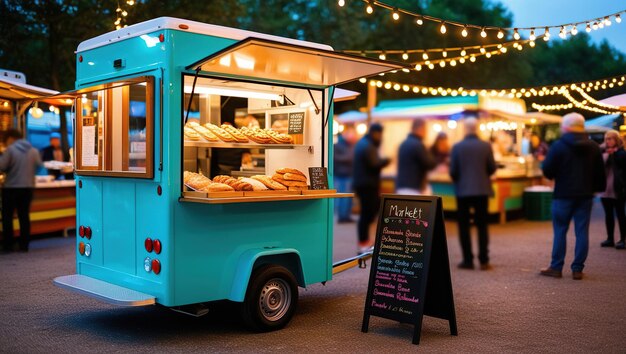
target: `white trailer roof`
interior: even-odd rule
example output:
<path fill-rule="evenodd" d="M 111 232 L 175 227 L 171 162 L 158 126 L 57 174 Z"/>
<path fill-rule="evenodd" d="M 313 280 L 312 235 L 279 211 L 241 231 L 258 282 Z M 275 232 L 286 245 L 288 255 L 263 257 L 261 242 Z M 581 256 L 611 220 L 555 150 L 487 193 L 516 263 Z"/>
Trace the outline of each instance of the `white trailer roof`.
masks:
<path fill-rule="evenodd" d="M 161 17 L 136 24 L 95 37 L 82 42 L 78 46 L 77 53 L 106 45 L 123 40 L 164 29 L 170 29 L 190 32 L 195 33 L 236 40 L 241 40 L 252 37 L 290 44 L 325 50 L 333 50 L 331 46 L 305 41 L 292 39 L 249 31 L 187 20 L 169 17 Z"/>

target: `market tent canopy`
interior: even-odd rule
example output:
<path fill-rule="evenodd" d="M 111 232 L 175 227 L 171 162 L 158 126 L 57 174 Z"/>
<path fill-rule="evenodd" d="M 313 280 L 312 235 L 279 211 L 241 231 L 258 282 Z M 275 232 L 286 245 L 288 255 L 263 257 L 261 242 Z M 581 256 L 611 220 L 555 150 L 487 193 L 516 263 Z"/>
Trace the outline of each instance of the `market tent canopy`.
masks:
<path fill-rule="evenodd" d="M 609 115 L 605 115 L 585 121 L 585 129 L 588 131 L 605 131 L 611 129 L 615 129 L 614 123 L 622 114 L 611 114 Z"/>
<path fill-rule="evenodd" d="M 360 95 L 362 93 L 358 92 L 339 88 L 336 88 L 334 92 L 333 99 L 334 102 L 339 102 L 351 100 L 356 99 L 356 97 Z"/>
<path fill-rule="evenodd" d="M 36 100 L 55 105 L 70 105 L 74 102 L 68 102 L 62 99 L 48 97 L 59 93 L 57 91 L 51 90 L 4 78 L 0 76 L 0 98 L 1 98 L 13 101 L 32 101 Z M 43 100 L 42 97 L 46 97 Z"/>
<path fill-rule="evenodd" d="M 234 78 L 252 79 L 270 82 L 296 83 L 303 86 L 321 88 L 344 83 L 357 79 L 404 68 L 404 65 L 391 62 L 357 56 L 321 49 L 257 38 L 247 38 L 190 65 L 185 69 Z"/>
<path fill-rule="evenodd" d="M 600 100 L 599 102 L 612 105 L 619 106 L 623 109 L 621 110 L 626 110 L 626 94 L 622 94 L 614 96 L 613 96 Z"/>

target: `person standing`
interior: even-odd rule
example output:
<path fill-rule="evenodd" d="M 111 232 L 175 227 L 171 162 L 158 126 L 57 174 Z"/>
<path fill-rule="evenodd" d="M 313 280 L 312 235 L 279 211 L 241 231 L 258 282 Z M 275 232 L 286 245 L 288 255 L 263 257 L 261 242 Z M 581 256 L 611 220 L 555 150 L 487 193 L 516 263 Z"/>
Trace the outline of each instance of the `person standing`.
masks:
<path fill-rule="evenodd" d="M 457 213 L 460 242 L 464 260 L 458 265 L 461 269 L 474 269 L 470 232 L 470 209 L 474 209 L 474 221 L 478 230 L 479 250 L 478 258 L 483 271 L 491 269 L 489 262 L 488 245 L 489 241 L 488 232 L 488 198 L 493 195 L 490 176 L 497 170 L 491 145 L 487 142 L 481 140 L 477 135 L 477 120 L 473 118 L 464 119 L 465 138 L 453 146 L 451 156 L 450 175 L 454 183 L 457 205 Z"/>
<path fill-rule="evenodd" d="M 396 193 L 401 194 L 416 195 L 433 194 L 427 179 L 427 173 L 435 167 L 435 161 L 423 143 L 423 139 L 426 132 L 426 122 L 420 118 L 413 120 L 411 132 L 400 146 L 398 154 L 398 169 L 396 181 Z"/>
<path fill-rule="evenodd" d="M 380 157 L 378 150 L 382 142 L 382 138 L 383 126 L 377 123 L 370 125 L 369 131 L 364 137 L 359 140 L 355 146 L 355 152 L 353 166 L 353 178 L 354 188 L 360 203 L 360 216 L 357 224 L 359 253 L 366 252 L 371 246 L 369 235 L 369 227 L 377 215 L 380 205 L 380 178 L 381 170 L 390 163 L 389 159 Z"/>
<path fill-rule="evenodd" d="M 41 150 L 41 160 L 44 162 L 50 161 L 69 162 L 70 160 L 70 156 L 69 149 L 62 148 L 61 143 L 61 135 L 56 132 L 51 133 L 49 141 L 50 145 L 46 147 Z M 53 175 L 57 180 L 62 174 L 62 170 L 56 169 L 48 169 L 48 174 Z M 73 178 L 71 173 L 67 173 L 63 175 L 66 179 L 71 179 Z"/>
<path fill-rule="evenodd" d="M 577 113 L 569 113 L 564 116 L 561 125 L 562 137 L 552 145 L 543 163 L 543 173 L 546 178 L 553 180 L 555 184 L 552 205 L 553 231 L 553 239 L 552 256 L 550 266 L 540 271 L 540 275 L 561 278 L 566 252 L 566 237 L 571 219 L 574 218 L 575 235 L 576 239 L 574 260 L 571 265 L 573 279 L 578 280 L 583 278 L 584 264 L 588 254 L 589 228 L 594 192 L 606 191 L 606 178 L 604 164 L 599 146 L 588 137 L 584 130 L 585 118 Z"/>
<path fill-rule="evenodd" d="M 548 152 L 549 148 L 547 144 L 541 140 L 538 134 L 532 133 L 531 137 L 530 144 L 531 153 L 536 160 L 542 162 L 545 158 Z"/>
<path fill-rule="evenodd" d="M 0 158 L 0 171 L 7 174 L 2 189 L 2 219 L 4 252 L 12 252 L 14 239 L 13 234 L 13 215 L 16 209 L 20 227 L 20 235 L 19 242 L 21 251 L 28 251 L 30 239 L 30 222 L 29 211 L 35 184 L 35 174 L 38 167 L 42 165 L 39 153 L 27 140 L 23 139 L 21 133 L 12 129 L 6 132 L 5 139 L 6 150 Z"/>
<path fill-rule="evenodd" d="M 600 194 L 601 201 L 605 214 L 605 222 L 607 233 L 607 239 L 601 243 L 601 247 L 615 247 L 617 249 L 625 249 L 626 221 L 626 216 L 625 212 L 626 202 L 626 186 L 624 182 L 624 170 L 626 167 L 626 152 L 623 148 L 623 142 L 619 134 L 616 130 L 610 130 L 605 133 L 604 144 L 605 142 L 605 149 L 603 156 L 606 178 L 606 190 Z M 615 216 L 617 216 L 620 234 L 620 240 L 616 244 L 614 240 Z"/>
<path fill-rule="evenodd" d="M 334 183 L 335 187 L 339 193 L 348 193 L 352 192 L 352 176 L 354 151 L 353 146 L 353 142 L 349 131 L 344 131 L 343 133 L 339 133 L 337 142 L 334 146 Z M 335 204 L 337 209 L 338 219 L 338 223 L 347 223 L 355 221 L 351 219 L 352 202 L 352 198 L 335 198 Z"/>

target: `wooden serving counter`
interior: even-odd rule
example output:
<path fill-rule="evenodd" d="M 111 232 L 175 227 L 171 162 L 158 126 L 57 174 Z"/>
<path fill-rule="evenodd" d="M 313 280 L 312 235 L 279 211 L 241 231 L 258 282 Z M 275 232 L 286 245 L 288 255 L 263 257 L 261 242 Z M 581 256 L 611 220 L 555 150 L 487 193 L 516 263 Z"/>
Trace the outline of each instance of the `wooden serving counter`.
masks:
<path fill-rule="evenodd" d="M 74 180 L 66 180 L 64 181 L 55 181 L 36 184 L 33 199 L 30 210 L 31 230 L 31 235 L 35 235 L 61 231 L 67 236 L 67 231 L 75 228 L 76 216 L 76 189 Z M 16 214 L 13 221 L 14 225 L 14 235 L 19 234 L 19 223 Z M 0 231 L 2 226 L 0 222 Z"/>
<path fill-rule="evenodd" d="M 262 192 L 254 192 L 248 195 L 205 197 L 199 196 L 185 192 L 184 196 L 179 198 L 179 201 L 184 202 L 189 202 L 211 204 L 245 203 L 264 202 L 270 202 L 317 199 L 340 198 L 350 198 L 354 197 L 354 193 L 338 193 L 334 190 L 307 190 L 309 191 L 295 192 L 283 192 L 273 193 L 278 191 Z"/>

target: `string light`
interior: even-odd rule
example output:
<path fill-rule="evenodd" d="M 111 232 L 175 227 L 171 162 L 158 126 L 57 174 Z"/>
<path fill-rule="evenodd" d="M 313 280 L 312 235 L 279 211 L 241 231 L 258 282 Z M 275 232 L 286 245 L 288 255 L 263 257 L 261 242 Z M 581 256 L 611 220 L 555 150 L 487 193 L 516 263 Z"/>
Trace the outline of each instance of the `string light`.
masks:
<path fill-rule="evenodd" d="M 118 1 L 117 7 L 115 11 L 116 15 L 116 20 L 114 24 L 116 30 L 127 27 L 126 20 L 127 15 L 130 13 L 120 6 L 119 2 Z M 135 2 L 134 0 L 127 0 L 126 3 L 128 6 L 132 6 L 136 3 Z"/>
<path fill-rule="evenodd" d="M 563 26 L 560 31 L 559 33 L 559 37 L 563 39 L 566 39 L 566 36 L 565 27 Z"/>
<path fill-rule="evenodd" d="M 394 8 L 392 13 L 392 17 L 395 21 L 399 20 L 400 16 L 398 12 L 398 9 L 396 8 Z"/>
<path fill-rule="evenodd" d="M 379 59 L 384 60 L 386 60 L 386 55 L 384 52 L 379 55 Z"/>
<path fill-rule="evenodd" d="M 573 36 L 577 35 L 578 31 L 577 26 L 575 25 L 573 26 L 572 27 L 571 32 L 570 32 L 572 36 Z"/>
<path fill-rule="evenodd" d="M 515 40 L 519 40 L 521 38 L 517 28 L 516 29 L 515 27 L 513 36 Z"/>
<path fill-rule="evenodd" d="M 445 34 L 447 31 L 445 24 L 445 22 L 442 22 L 440 28 L 440 32 L 443 34 Z"/>
<path fill-rule="evenodd" d="M 530 32 L 529 39 L 532 41 L 534 41 L 536 38 L 535 34 L 535 30 L 533 28 Z"/>
<path fill-rule="evenodd" d="M 549 41 L 550 37 L 549 29 L 547 26 L 545 29 L 545 32 L 543 38 L 545 42 Z"/>
<path fill-rule="evenodd" d="M 535 103 L 532 103 L 531 106 L 533 108 L 540 112 L 545 111 L 549 111 L 562 110 L 571 109 L 575 106 L 571 103 L 565 104 L 547 105 L 543 105 Z"/>
<path fill-rule="evenodd" d="M 497 38 L 502 39 L 505 35 L 505 31 L 515 31 L 519 34 L 519 30 L 530 30 L 534 32 L 535 27 L 521 27 L 515 28 L 488 26 L 481 26 L 473 24 L 457 22 L 431 16 L 415 13 L 411 11 L 393 6 L 381 1 L 367 0 L 361 0 L 367 3 L 366 10 L 368 14 L 373 12 L 374 6 L 390 10 L 394 10 L 394 19 L 398 19 L 400 13 L 413 17 L 418 25 L 422 26 L 425 20 L 440 24 L 440 32 L 446 34 L 449 26 L 462 27 L 461 35 L 464 37 L 468 36 L 470 28 L 480 29 L 480 35 L 483 39 L 487 37 L 487 31 L 492 31 L 497 33 Z M 588 30 L 607 27 L 612 25 L 611 17 L 614 17 L 615 23 L 621 23 L 621 14 L 626 13 L 626 9 L 618 12 L 593 19 L 579 22 L 568 23 L 552 26 L 545 26 L 548 30 L 553 28 L 556 29 L 566 29 L 572 26 L 572 33 L 578 33 L 574 28 L 578 25 L 587 24 Z M 338 0 L 339 7 L 344 7 L 346 0 Z M 441 29 L 442 26 L 446 28 L 444 32 Z M 131 0 L 126 2 L 130 4 Z M 548 40 L 545 36 L 544 40 Z M 517 38 L 514 33 L 514 38 Z"/>
<path fill-rule="evenodd" d="M 405 51 L 402 55 L 402 59 L 404 60 L 408 60 L 409 56 L 410 55 L 406 52 Z"/>

